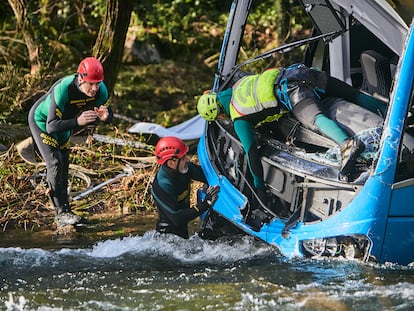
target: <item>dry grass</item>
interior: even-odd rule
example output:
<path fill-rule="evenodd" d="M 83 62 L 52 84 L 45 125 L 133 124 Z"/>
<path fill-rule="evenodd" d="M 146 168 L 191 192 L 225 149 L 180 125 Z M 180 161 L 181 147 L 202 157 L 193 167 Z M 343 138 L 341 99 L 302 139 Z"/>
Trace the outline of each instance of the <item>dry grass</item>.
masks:
<path fill-rule="evenodd" d="M 72 146 L 71 163 L 85 169 L 86 175 L 90 178 L 92 187 L 111 179 L 123 172 L 126 167 L 132 167 L 131 174 L 117 180 L 82 198 L 71 203 L 72 209 L 78 213 L 87 216 L 102 213 L 122 213 L 146 210 L 153 211 L 153 204 L 150 192 L 150 187 L 154 173 L 157 167 L 153 160 L 150 145 L 146 151 L 126 146 L 120 147 L 112 144 L 93 142 L 92 145 L 77 143 Z M 13 144 L 8 150 L 0 155 L 0 231 L 15 228 L 24 228 L 28 230 L 32 230 L 50 225 L 53 221 L 54 212 L 46 193 L 46 187 L 44 178 L 42 174 L 45 170 L 43 165 L 35 166 L 24 161 Z M 73 191 L 81 191 L 85 189 L 87 182 L 78 178 L 71 178 L 71 187 Z"/>

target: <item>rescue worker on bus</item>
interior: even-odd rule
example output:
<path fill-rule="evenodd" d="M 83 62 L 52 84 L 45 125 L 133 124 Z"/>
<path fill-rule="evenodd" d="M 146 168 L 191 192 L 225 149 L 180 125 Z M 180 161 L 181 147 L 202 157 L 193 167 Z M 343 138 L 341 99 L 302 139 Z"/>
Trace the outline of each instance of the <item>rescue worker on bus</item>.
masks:
<path fill-rule="evenodd" d="M 232 86 L 216 93 L 209 92 L 202 95 L 199 99 L 197 106 L 198 112 L 205 120 L 210 121 L 225 117 L 233 121 L 234 128 L 242 144 L 248 159 L 248 164 L 254 180 L 254 184 L 260 199 L 265 203 L 265 188 L 263 178 L 263 169 L 254 134 L 254 127 L 265 122 L 273 122 L 284 116 L 287 112 L 291 112 L 304 125 L 309 128 L 320 132 L 334 141 L 340 146 L 342 159 L 340 169 L 340 175 L 347 176 L 352 170 L 357 158 L 365 149 L 364 144 L 356 137 L 350 137 L 336 122 L 325 115 L 319 101 L 322 96 L 342 98 L 348 101 L 360 104 L 373 111 L 383 109 L 383 103 L 376 99 L 363 93 L 343 82 L 330 76 L 325 72 L 319 71 L 300 64 L 280 69 L 273 68 L 267 70 L 260 74 L 248 75 L 241 78 Z"/>

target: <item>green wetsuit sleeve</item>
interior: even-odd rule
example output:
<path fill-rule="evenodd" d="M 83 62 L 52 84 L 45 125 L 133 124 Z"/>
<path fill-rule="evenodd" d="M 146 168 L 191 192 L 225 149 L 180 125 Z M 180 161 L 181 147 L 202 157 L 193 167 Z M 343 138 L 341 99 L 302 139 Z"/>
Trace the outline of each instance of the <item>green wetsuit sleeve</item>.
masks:
<path fill-rule="evenodd" d="M 100 84 L 100 91 L 99 93 L 100 95 L 96 102 L 95 106 L 99 108 L 102 104 L 103 105 L 107 106 L 109 114 L 108 119 L 104 121 L 102 121 L 106 124 L 108 124 L 112 122 L 113 118 L 113 112 L 110 106 L 105 104 L 108 102 L 109 94 L 106 86 L 103 81 Z"/>
<path fill-rule="evenodd" d="M 333 140 L 339 145 L 346 139 L 349 138 L 349 135 L 345 133 L 343 129 L 333 120 L 329 118 L 322 114 L 318 114 L 315 118 L 315 124 L 322 133 Z"/>
<path fill-rule="evenodd" d="M 217 96 L 218 100 L 222 105 L 225 111 L 228 116 L 230 115 L 230 103 L 232 95 L 232 88 L 228 88 L 218 93 Z"/>
<path fill-rule="evenodd" d="M 100 85 L 100 96 L 97 100 L 96 102 L 96 106 L 98 107 L 102 105 L 105 105 L 109 97 L 107 88 L 104 82 L 101 82 Z"/>
<path fill-rule="evenodd" d="M 263 175 L 263 167 L 261 163 L 260 155 L 258 151 L 253 128 L 251 124 L 247 120 L 236 119 L 234 122 L 234 128 L 241 142 L 247 156 L 248 160 L 249 167 L 254 179 L 254 184 L 256 188 L 261 188 L 264 186 Z"/>
<path fill-rule="evenodd" d="M 76 118 L 74 118 L 63 120 L 62 117 L 64 110 L 65 106 L 68 102 L 68 90 L 69 86 L 73 80 L 75 76 L 70 76 L 65 78 L 64 78 L 58 83 L 53 86 L 47 100 L 49 100 L 49 107 L 46 124 L 46 129 L 48 133 L 55 133 L 68 131 L 77 127 L 78 126 Z"/>

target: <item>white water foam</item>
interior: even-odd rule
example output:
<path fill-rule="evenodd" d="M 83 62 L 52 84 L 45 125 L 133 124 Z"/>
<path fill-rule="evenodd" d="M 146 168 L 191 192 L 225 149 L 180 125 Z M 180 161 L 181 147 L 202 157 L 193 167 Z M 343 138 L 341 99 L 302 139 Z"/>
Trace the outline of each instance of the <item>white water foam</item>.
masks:
<path fill-rule="evenodd" d="M 23 296 L 19 296 L 16 302 L 14 297 L 12 293 L 9 293 L 9 300 L 5 302 L 5 306 L 7 311 L 21 311 L 25 310 L 25 306 L 27 302 L 25 298 Z"/>
<path fill-rule="evenodd" d="M 234 239 L 222 239 L 214 241 L 203 240 L 199 236 L 195 235 L 187 239 L 183 239 L 177 236 L 170 234 L 160 234 L 153 230 L 146 233 L 142 236 L 133 236 L 99 242 L 91 248 L 64 248 L 57 250 L 46 250 L 38 248 L 29 249 L 15 248 L 0 248 L 0 264 L 6 265 L 9 268 L 24 269 L 42 267 L 59 267 L 61 261 L 75 257 L 79 259 L 84 259 L 86 264 L 92 258 L 117 258 L 122 256 L 129 255 L 140 257 L 157 258 L 163 257 L 173 259 L 185 263 L 203 262 L 222 263 L 232 262 L 245 259 L 263 257 L 271 255 L 277 255 L 275 249 L 248 236 L 235 237 Z"/>
<path fill-rule="evenodd" d="M 172 257 L 180 261 L 185 262 L 211 261 L 230 262 L 253 257 L 273 254 L 275 250 L 265 244 L 257 242 L 251 237 L 245 236 L 236 238 L 236 240 L 226 240 L 210 241 L 204 240 L 195 235 L 186 240 L 174 235 L 166 235 L 160 234 L 155 231 L 150 231 L 141 236 L 133 236 L 120 239 L 103 241 L 96 244 L 91 250 L 84 252 L 85 255 L 100 258 L 109 258 L 118 257 L 127 254 L 151 254 L 159 256 L 164 255 Z"/>
<path fill-rule="evenodd" d="M 9 248 L 0 248 L 0 264 L 4 261 L 9 261 L 13 266 L 17 267 L 24 266 L 37 267 L 47 265 L 53 264 L 53 259 L 54 255 L 53 252 L 45 250 L 39 248 L 27 249 L 23 249 L 19 247 L 11 247 Z"/>

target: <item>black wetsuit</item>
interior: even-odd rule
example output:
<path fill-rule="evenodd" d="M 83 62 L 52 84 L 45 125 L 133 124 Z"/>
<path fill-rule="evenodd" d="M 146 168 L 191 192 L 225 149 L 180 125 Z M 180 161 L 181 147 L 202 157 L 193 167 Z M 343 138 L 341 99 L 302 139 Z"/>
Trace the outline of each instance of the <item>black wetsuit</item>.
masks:
<path fill-rule="evenodd" d="M 176 170 L 171 169 L 165 165 L 161 166 L 154 179 L 152 187 L 152 194 L 157 206 L 159 216 L 156 228 L 158 232 L 175 234 L 184 238 L 189 238 L 188 227 L 188 222 L 200 215 L 200 211 L 196 208 L 191 208 L 190 201 L 191 181 L 195 180 L 206 183 L 207 182 L 201 167 L 190 162 L 188 165 L 188 171 L 184 174 L 180 173 Z"/>
<path fill-rule="evenodd" d="M 63 78 L 56 82 L 45 95 L 44 95 L 34 104 L 30 110 L 28 120 L 29 126 L 34 140 L 46 164 L 47 170 L 47 179 L 48 185 L 51 191 L 50 195 L 55 208 L 60 208 L 68 205 L 68 192 L 67 194 L 68 182 L 69 156 L 71 130 L 75 129 L 79 126 L 77 122 L 77 117 L 82 111 L 89 110 L 105 104 L 108 98 L 108 92 L 105 84 L 101 82 L 98 92 L 94 97 L 90 97 L 79 90 L 78 79 L 77 75 L 75 74 Z M 109 117 L 104 123 L 108 123 L 112 120 L 113 114 L 112 110 L 108 106 Z"/>

